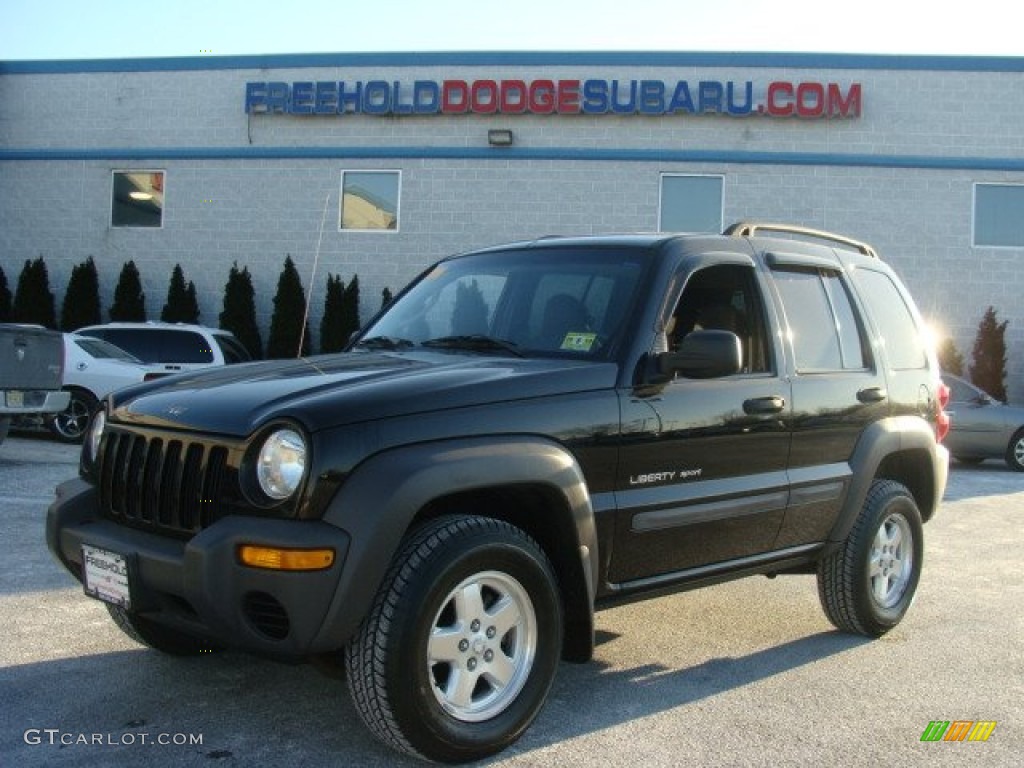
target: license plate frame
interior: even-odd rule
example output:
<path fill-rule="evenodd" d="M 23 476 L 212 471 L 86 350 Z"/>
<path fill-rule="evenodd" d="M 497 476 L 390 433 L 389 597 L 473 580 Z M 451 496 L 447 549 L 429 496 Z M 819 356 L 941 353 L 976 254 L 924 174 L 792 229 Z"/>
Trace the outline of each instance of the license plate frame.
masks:
<path fill-rule="evenodd" d="M 130 610 L 132 606 L 131 591 L 131 571 L 129 558 L 125 555 L 88 544 L 82 544 L 83 582 L 85 594 L 96 599 Z"/>

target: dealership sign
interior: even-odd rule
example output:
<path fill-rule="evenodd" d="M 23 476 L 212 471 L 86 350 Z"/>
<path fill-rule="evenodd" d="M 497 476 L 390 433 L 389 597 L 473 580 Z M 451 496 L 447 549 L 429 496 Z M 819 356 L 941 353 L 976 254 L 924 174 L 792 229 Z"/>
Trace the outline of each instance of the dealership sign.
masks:
<path fill-rule="evenodd" d="M 752 81 L 684 80 L 669 82 L 658 80 L 451 79 L 442 81 L 418 80 L 411 82 L 381 80 L 353 81 L 259 81 L 246 83 L 245 110 L 248 114 L 327 115 L 361 114 L 374 116 L 495 114 L 570 115 L 701 115 L 714 114 L 741 117 L 755 116 L 809 118 L 858 118 L 862 111 L 861 83 L 842 84 L 816 81 L 772 81 L 759 85 Z"/>

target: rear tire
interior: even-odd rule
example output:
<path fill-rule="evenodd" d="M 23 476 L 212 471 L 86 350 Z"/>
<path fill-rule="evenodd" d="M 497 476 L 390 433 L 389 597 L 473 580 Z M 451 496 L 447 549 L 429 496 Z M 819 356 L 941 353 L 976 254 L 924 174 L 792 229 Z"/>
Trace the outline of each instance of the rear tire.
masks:
<path fill-rule="evenodd" d="M 1009 442 L 1005 458 L 1007 464 L 1014 470 L 1024 472 L 1024 429 L 1019 429 L 1013 436 Z"/>
<path fill-rule="evenodd" d="M 559 661 L 563 633 L 562 611 L 556 579 L 546 555 L 526 533 L 505 522 L 479 517 L 447 517 L 432 521 L 414 534 L 395 557 L 367 618 L 345 651 L 349 689 L 357 712 L 370 731 L 389 746 L 419 757 L 442 762 L 467 762 L 495 754 L 515 741 L 533 721 L 545 701 Z"/>
<path fill-rule="evenodd" d="M 48 420 L 50 430 L 59 440 L 69 443 L 78 443 L 82 441 L 93 413 L 97 408 L 99 401 L 88 391 L 81 389 L 74 388 L 68 390 L 70 394 L 69 403 L 65 410 L 52 415 Z"/>
<path fill-rule="evenodd" d="M 818 564 L 819 599 L 829 620 L 840 630 L 872 637 L 880 637 L 899 623 L 912 603 L 920 577 L 923 555 L 923 526 L 917 505 L 909 491 L 901 484 L 891 480 L 874 480 L 861 511 L 845 542 Z"/>
<path fill-rule="evenodd" d="M 130 612 L 121 607 L 107 603 L 105 606 L 114 622 L 127 635 L 137 642 L 170 655 L 181 656 L 190 656 L 222 650 L 221 647 L 208 641 L 162 626 Z"/>

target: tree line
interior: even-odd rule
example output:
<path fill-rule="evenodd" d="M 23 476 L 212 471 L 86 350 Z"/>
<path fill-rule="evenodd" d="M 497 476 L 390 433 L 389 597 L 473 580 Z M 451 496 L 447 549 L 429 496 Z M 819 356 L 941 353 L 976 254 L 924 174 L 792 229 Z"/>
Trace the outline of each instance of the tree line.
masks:
<path fill-rule="evenodd" d="M 255 297 L 251 274 L 246 266 L 232 265 L 225 284 L 222 309 L 218 316 L 218 327 L 233 332 L 254 359 L 288 358 L 313 353 L 306 308 L 307 299 L 300 276 L 291 257 L 287 254 L 278 281 L 266 346 L 256 319 Z M 55 330 L 70 332 L 86 326 L 103 323 L 98 269 L 92 257 L 73 267 L 62 302 L 58 321 L 55 296 L 49 285 L 48 269 L 41 255 L 36 260 L 25 260 L 13 297 L 4 271 L 0 267 L 0 321 L 34 324 Z M 360 293 L 358 274 L 346 284 L 340 275 L 328 273 L 319 340 L 319 353 L 339 352 L 359 327 Z M 107 314 L 109 322 L 144 322 L 149 320 L 140 272 L 132 259 L 123 264 Z M 179 263 L 172 270 L 165 301 L 158 318 L 164 322 L 199 324 L 201 315 L 194 283 L 187 279 Z M 385 287 L 381 297 L 381 307 L 391 301 L 391 291 Z"/>
<path fill-rule="evenodd" d="M 253 283 L 247 266 L 239 269 L 236 261 L 231 268 L 224 289 L 223 308 L 218 317 L 219 327 L 233 332 L 254 359 L 291 357 L 311 354 L 311 339 L 306 314 L 306 298 L 300 277 L 292 259 L 287 254 L 278 282 L 266 348 L 256 321 Z M 59 324 L 45 262 L 41 257 L 24 263 L 13 298 L 4 271 L 0 267 L 0 322 L 30 323 L 67 331 L 102 323 L 98 272 L 92 256 L 73 268 L 61 308 Z M 996 310 L 990 305 L 979 323 L 972 351 L 972 364 L 965 370 L 965 361 L 952 340 L 947 337 L 938 348 L 941 369 L 968 379 L 998 400 L 1006 402 L 1006 350 L 1005 333 L 1008 321 L 998 322 Z M 345 285 L 340 275 L 327 274 L 324 310 L 320 326 L 319 353 L 339 352 L 358 328 L 360 299 L 358 274 Z M 148 319 L 139 270 L 131 259 L 123 265 L 108 312 L 109 321 L 144 321 Z M 198 323 L 201 317 L 193 281 L 187 281 L 179 263 L 173 270 L 159 320 L 167 322 Z M 391 291 L 385 287 L 381 297 L 381 307 L 391 302 Z"/>

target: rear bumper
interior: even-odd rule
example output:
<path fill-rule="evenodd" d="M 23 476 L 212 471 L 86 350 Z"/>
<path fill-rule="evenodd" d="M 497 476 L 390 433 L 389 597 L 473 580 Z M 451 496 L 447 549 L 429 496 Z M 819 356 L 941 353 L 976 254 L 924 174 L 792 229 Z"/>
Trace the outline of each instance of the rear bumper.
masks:
<path fill-rule="evenodd" d="M 921 510 L 925 521 L 930 520 L 934 515 L 944 496 L 948 481 L 950 458 L 950 452 L 944 445 L 940 444 L 936 448 L 934 464 L 934 497 L 935 501 L 930 510 Z"/>
<path fill-rule="evenodd" d="M 127 559 L 133 611 L 155 622 L 219 643 L 273 656 L 298 657 L 334 649 L 316 647 L 314 642 L 335 595 L 350 543 L 348 534 L 335 526 L 319 521 L 290 521 L 236 516 L 222 519 L 186 542 L 119 525 L 98 517 L 95 488 L 77 478 L 57 487 L 58 499 L 48 508 L 46 540 L 50 549 L 75 578 L 82 581 L 82 546 L 86 544 L 123 555 Z M 236 551 L 241 544 L 296 548 L 333 548 L 336 556 L 332 567 L 319 571 L 285 572 L 254 568 L 240 564 Z"/>
<path fill-rule="evenodd" d="M 20 415 L 40 413 L 53 413 L 62 411 L 67 408 L 70 401 L 70 393 L 62 391 L 42 390 L 5 390 L 0 395 L 0 414 L 9 415 Z"/>

